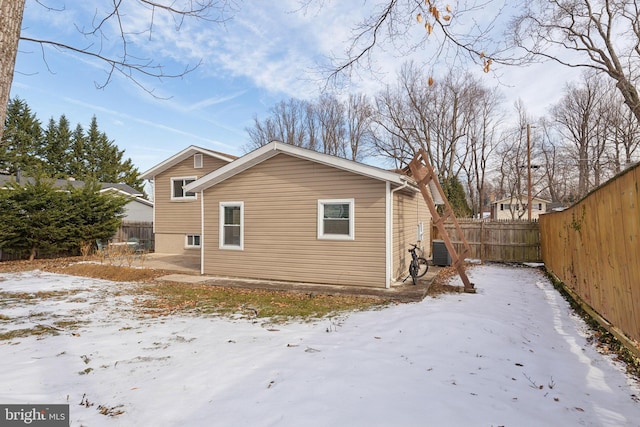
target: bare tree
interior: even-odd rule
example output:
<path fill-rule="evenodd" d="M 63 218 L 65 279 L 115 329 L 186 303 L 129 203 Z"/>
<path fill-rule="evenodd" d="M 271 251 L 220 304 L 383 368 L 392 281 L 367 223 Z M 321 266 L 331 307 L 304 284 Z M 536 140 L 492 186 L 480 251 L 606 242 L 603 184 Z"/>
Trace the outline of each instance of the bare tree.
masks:
<path fill-rule="evenodd" d="M 499 197 L 512 197 L 516 200 L 516 204 L 512 204 L 508 207 L 513 219 L 523 219 L 528 209 L 517 209 L 527 205 L 529 192 L 533 198 L 540 195 L 546 191 L 544 175 L 540 170 L 540 160 L 541 153 L 538 132 L 529 134 L 530 140 L 528 144 L 527 128 L 535 123 L 534 119 L 529 116 L 522 102 L 518 101 L 515 105 L 518 116 L 518 123 L 502 133 L 497 153 L 499 162 L 497 166 L 498 178 L 497 188 Z M 528 188 L 528 170 L 531 166 L 532 178 L 531 188 Z M 531 165 L 528 164 L 528 147 L 531 151 Z"/>
<path fill-rule="evenodd" d="M 466 73 L 452 72 L 440 80 L 434 81 L 413 64 L 409 63 L 402 67 L 396 87 L 388 87 L 376 97 L 377 113 L 375 121 L 376 125 L 376 146 L 381 153 L 394 159 L 398 167 L 404 167 L 418 150 L 423 147 L 441 179 L 445 180 L 458 175 L 469 154 L 466 142 L 473 119 L 479 118 L 475 110 L 483 101 L 478 98 L 482 88 L 478 81 Z"/>
<path fill-rule="evenodd" d="M 626 104 L 640 121 L 640 97 L 636 86 L 637 70 L 640 59 L 640 9 L 636 1 L 620 0 L 536 0 L 523 4 L 524 12 L 512 22 L 513 37 L 514 44 L 525 51 L 529 56 L 549 59 L 570 67 L 585 67 L 606 74 L 614 81 Z"/>
<path fill-rule="evenodd" d="M 553 107 L 552 115 L 558 127 L 559 133 L 571 148 L 572 158 L 578 169 L 578 198 L 583 196 L 591 189 L 590 179 L 593 163 L 599 161 L 599 157 L 593 157 L 599 153 L 595 148 L 597 129 L 601 119 L 598 114 L 598 107 L 602 93 L 596 79 L 586 76 L 580 85 L 573 83 L 567 85 L 565 94 L 558 104 Z"/>
<path fill-rule="evenodd" d="M 254 149 L 264 145 L 275 140 L 299 147 L 309 148 L 309 117 L 314 115 L 314 109 L 309 102 L 292 98 L 286 101 L 281 101 L 274 106 L 270 110 L 271 115 L 261 122 L 257 117 L 254 117 L 254 126 L 246 129 L 249 135 L 251 141 L 247 148 Z"/>
<path fill-rule="evenodd" d="M 505 0 L 470 0 L 457 3 L 454 8 L 437 1 L 399 0 L 387 0 L 371 8 L 371 13 L 354 28 L 343 57 L 335 58 L 329 77 L 345 74 L 358 65 L 373 70 L 371 55 L 376 49 L 391 46 L 402 54 L 407 54 L 430 43 L 435 48 L 433 56 L 457 61 L 464 57 L 482 65 L 485 71 L 489 71 L 493 63 L 509 65 L 520 65 L 536 61 L 552 60 L 568 67 L 582 67 L 596 70 L 610 77 L 630 110 L 640 122 L 640 97 L 637 87 L 640 58 L 640 8 L 635 0 L 531 0 L 510 10 Z M 424 26 L 424 36 L 416 40 L 410 37 L 411 27 Z M 508 32 L 500 25 L 499 21 L 510 21 Z M 430 56 L 425 62 L 433 62 L 434 58 Z"/>
<path fill-rule="evenodd" d="M 293 98 L 280 102 L 270 109 L 270 115 L 262 121 L 255 117 L 253 126 L 245 129 L 248 133 L 251 142 L 245 148 L 249 150 L 257 148 L 275 140 L 336 156 L 360 161 L 367 153 L 369 147 L 372 143 L 372 134 L 371 127 L 373 108 L 364 95 L 351 95 L 346 102 L 342 102 L 335 96 L 326 93 L 314 101 L 306 101 Z"/>
<path fill-rule="evenodd" d="M 347 103 L 346 109 L 347 131 L 351 155 L 351 159 L 355 161 L 360 160 L 368 154 L 367 152 L 373 141 L 372 131 L 371 127 L 374 113 L 373 107 L 365 94 L 350 94 Z"/>
<path fill-rule="evenodd" d="M 314 108 L 318 123 L 321 137 L 322 148 L 323 153 L 341 157 L 347 157 L 347 147 L 345 123 L 345 109 L 342 103 L 334 96 L 325 94 L 320 97 Z"/>
<path fill-rule="evenodd" d="M 466 151 L 468 155 L 467 161 L 460 163 L 467 177 L 467 183 L 473 214 L 481 216 L 485 205 L 488 201 L 488 195 L 486 191 L 486 178 L 490 160 L 497 146 L 498 130 L 502 122 L 503 116 L 499 106 L 504 96 L 496 88 L 492 89 L 479 88 L 473 104 L 472 103 L 473 113 L 470 122 Z"/>
<path fill-rule="evenodd" d="M 542 157 L 541 157 L 543 176 L 549 197 L 552 202 L 558 202 L 567 203 L 572 201 L 571 199 L 576 197 L 577 191 L 577 183 L 575 177 L 575 168 L 568 151 L 563 145 L 553 123 L 544 118 L 537 123 L 539 131 L 542 136 L 541 151 Z"/>
<path fill-rule="evenodd" d="M 371 55 L 377 47 L 389 45 L 402 57 L 430 43 L 435 47 L 433 57 L 429 60 L 435 60 L 444 50 L 449 51 L 451 57 L 463 55 L 481 64 L 487 72 L 493 63 L 509 64 L 516 62 L 507 46 L 508 41 L 501 36 L 492 37 L 498 19 L 507 5 L 506 0 L 469 0 L 457 3 L 454 8 L 448 3 L 436 1 L 402 0 L 388 0 L 370 7 L 371 13 L 355 26 L 343 57 L 334 57 L 329 77 L 336 78 L 359 65 L 372 69 Z M 411 30 L 417 26 L 424 26 L 422 37 L 414 38 Z M 302 3 L 312 3 L 308 0 Z M 482 19 L 477 18 L 482 14 Z"/>
<path fill-rule="evenodd" d="M 183 76 L 199 65 L 189 66 L 173 71 L 167 69 L 161 64 L 148 57 L 137 47 L 144 44 L 139 42 L 141 37 L 152 38 L 161 18 L 167 18 L 173 25 L 176 31 L 180 31 L 187 19 L 193 19 L 221 23 L 226 20 L 226 14 L 233 9 L 233 0 L 187 0 L 179 3 L 148 0 L 114 0 L 105 7 L 97 7 L 91 22 L 85 23 L 79 22 L 75 24 L 83 39 L 89 41 L 82 45 L 73 45 L 50 38 L 44 38 L 32 35 L 33 29 L 21 29 L 24 8 L 26 0 L 0 0 L 0 123 L 4 123 L 19 41 L 23 45 L 30 44 L 39 46 L 45 61 L 48 54 L 61 50 L 93 58 L 105 64 L 106 77 L 95 85 L 99 88 L 103 88 L 111 82 L 115 74 L 119 74 L 143 89 L 152 94 L 154 90 L 143 83 L 143 77 L 166 78 Z M 147 21 L 145 28 L 131 27 L 127 17 L 132 8 L 142 8 L 146 11 Z M 73 13 L 73 8 L 58 9 L 47 5 L 45 1 L 35 2 L 52 14 Z"/>

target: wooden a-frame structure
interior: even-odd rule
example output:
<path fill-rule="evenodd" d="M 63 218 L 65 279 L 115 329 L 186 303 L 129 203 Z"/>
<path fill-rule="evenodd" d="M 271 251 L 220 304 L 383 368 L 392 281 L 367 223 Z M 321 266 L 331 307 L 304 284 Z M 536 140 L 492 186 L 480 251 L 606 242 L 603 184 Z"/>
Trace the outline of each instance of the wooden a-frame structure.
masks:
<path fill-rule="evenodd" d="M 473 283 L 471 283 L 465 271 L 464 262 L 465 255 L 470 254 L 470 247 L 463 234 L 458 222 L 441 186 L 437 176 L 433 168 L 430 164 L 424 149 L 420 149 L 416 154 L 408 166 L 413 178 L 414 178 L 431 213 L 434 223 L 443 239 L 452 261 L 453 266 L 457 269 L 458 273 L 462 280 L 464 285 L 464 291 L 470 293 L 475 293 L 475 288 Z M 451 219 L 455 227 L 458 234 L 458 238 L 462 241 L 464 248 L 462 253 L 458 254 L 444 226 L 445 219 Z M 439 214 L 431 194 L 427 188 L 432 181 L 444 202 L 445 209 L 442 215 Z"/>

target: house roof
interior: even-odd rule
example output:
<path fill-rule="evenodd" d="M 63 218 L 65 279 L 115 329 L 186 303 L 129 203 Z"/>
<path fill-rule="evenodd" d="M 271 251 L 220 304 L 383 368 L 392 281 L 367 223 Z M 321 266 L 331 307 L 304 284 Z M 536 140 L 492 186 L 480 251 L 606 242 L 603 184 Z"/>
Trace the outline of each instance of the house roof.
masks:
<path fill-rule="evenodd" d="M 151 179 L 158 174 L 166 170 L 193 155 L 199 153 L 222 160 L 227 162 L 231 162 L 237 159 L 239 157 L 191 145 L 178 153 L 141 174 L 141 179 Z"/>
<path fill-rule="evenodd" d="M 201 178 L 185 187 L 186 191 L 195 192 L 204 190 L 236 175 L 279 154 L 284 154 L 365 176 L 383 181 L 387 181 L 401 186 L 407 182 L 407 177 L 397 173 L 334 156 L 321 153 L 276 141 L 273 141 L 265 145 Z"/>
<path fill-rule="evenodd" d="M 100 192 L 109 191 L 116 191 L 127 196 L 138 197 L 142 197 L 144 194 L 137 190 L 127 184 L 121 183 L 100 183 L 101 188 Z M 73 179 L 55 179 L 53 182 L 53 188 L 65 189 L 70 185 L 74 188 L 83 188 L 86 182 Z M 11 182 L 16 182 L 16 178 L 14 175 L 0 174 L 0 188 L 4 187 Z M 35 179 L 32 177 L 23 177 L 20 178 L 22 182 L 30 183 L 31 184 L 35 183 Z"/>
<path fill-rule="evenodd" d="M 495 204 L 507 201 L 516 200 L 518 200 L 527 201 L 528 197 L 527 194 L 522 194 L 520 198 L 517 196 L 511 196 L 500 199 L 493 202 L 491 203 Z M 552 203 L 548 200 L 537 197 L 533 196 L 535 197 L 532 197 L 532 200 L 539 201 L 546 203 Z"/>

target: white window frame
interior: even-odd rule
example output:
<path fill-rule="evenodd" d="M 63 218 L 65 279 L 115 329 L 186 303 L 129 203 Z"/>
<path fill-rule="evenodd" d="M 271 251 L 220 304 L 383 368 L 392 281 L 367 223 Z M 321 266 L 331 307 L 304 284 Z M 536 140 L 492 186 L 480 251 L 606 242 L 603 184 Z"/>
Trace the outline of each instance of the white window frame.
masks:
<path fill-rule="evenodd" d="M 199 169 L 199 168 L 203 168 L 203 154 L 199 153 L 195 154 L 194 155 L 194 168 Z"/>
<path fill-rule="evenodd" d="M 318 199 L 317 218 L 317 238 L 320 240 L 355 240 L 355 198 L 349 198 L 347 199 Z M 324 232 L 324 206 L 331 204 L 349 204 L 349 234 L 329 234 Z"/>
<path fill-rule="evenodd" d="M 185 177 L 170 177 L 170 190 L 171 200 L 177 200 L 175 201 L 184 200 L 193 200 L 197 199 L 197 193 L 193 193 L 193 195 L 189 195 L 187 196 L 183 189 L 183 197 L 176 197 L 174 194 L 174 182 L 182 180 L 183 182 L 187 180 L 193 180 L 193 181 L 197 180 L 197 176 L 189 176 Z"/>
<path fill-rule="evenodd" d="M 200 248 L 201 246 L 201 235 L 199 234 L 188 234 L 186 235 L 185 236 L 185 248 Z M 189 238 L 191 237 L 192 242 L 195 242 L 195 239 L 197 236 L 198 242 L 197 246 L 195 243 L 189 244 Z"/>
<path fill-rule="evenodd" d="M 244 202 L 240 201 L 233 202 L 219 202 L 219 249 L 236 250 L 244 250 Z M 225 222 L 224 224 L 225 217 L 224 213 L 226 207 L 240 207 L 240 245 L 230 245 L 224 243 L 224 232 Z"/>

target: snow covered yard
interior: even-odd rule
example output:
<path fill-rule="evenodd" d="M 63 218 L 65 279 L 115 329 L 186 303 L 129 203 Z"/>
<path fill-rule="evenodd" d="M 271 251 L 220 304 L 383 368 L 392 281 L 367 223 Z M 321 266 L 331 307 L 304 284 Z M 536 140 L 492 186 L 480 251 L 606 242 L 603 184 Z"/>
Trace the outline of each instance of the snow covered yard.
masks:
<path fill-rule="evenodd" d="M 478 294 L 452 294 L 415 303 L 395 305 L 379 310 L 361 312 L 305 323 L 267 324 L 260 320 L 186 316 L 140 318 L 125 284 L 39 272 L 0 274 L 0 333 L 41 325 L 50 326 L 73 320 L 80 322 L 78 330 L 64 330 L 58 335 L 29 336 L 0 341 L 0 403 L 70 403 L 71 426 L 303 426 L 640 426 L 640 407 L 638 386 L 610 359 L 599 354 L 585 339 L 585 326 L 539 270 L 489 265 L 472 267 L 468 274 L 478 289 Z M 68 290 L 68 294 L 39 299 L 37 292 Z M 18 292 L 27 294 L 13 300 L 6 295 Z"/>

